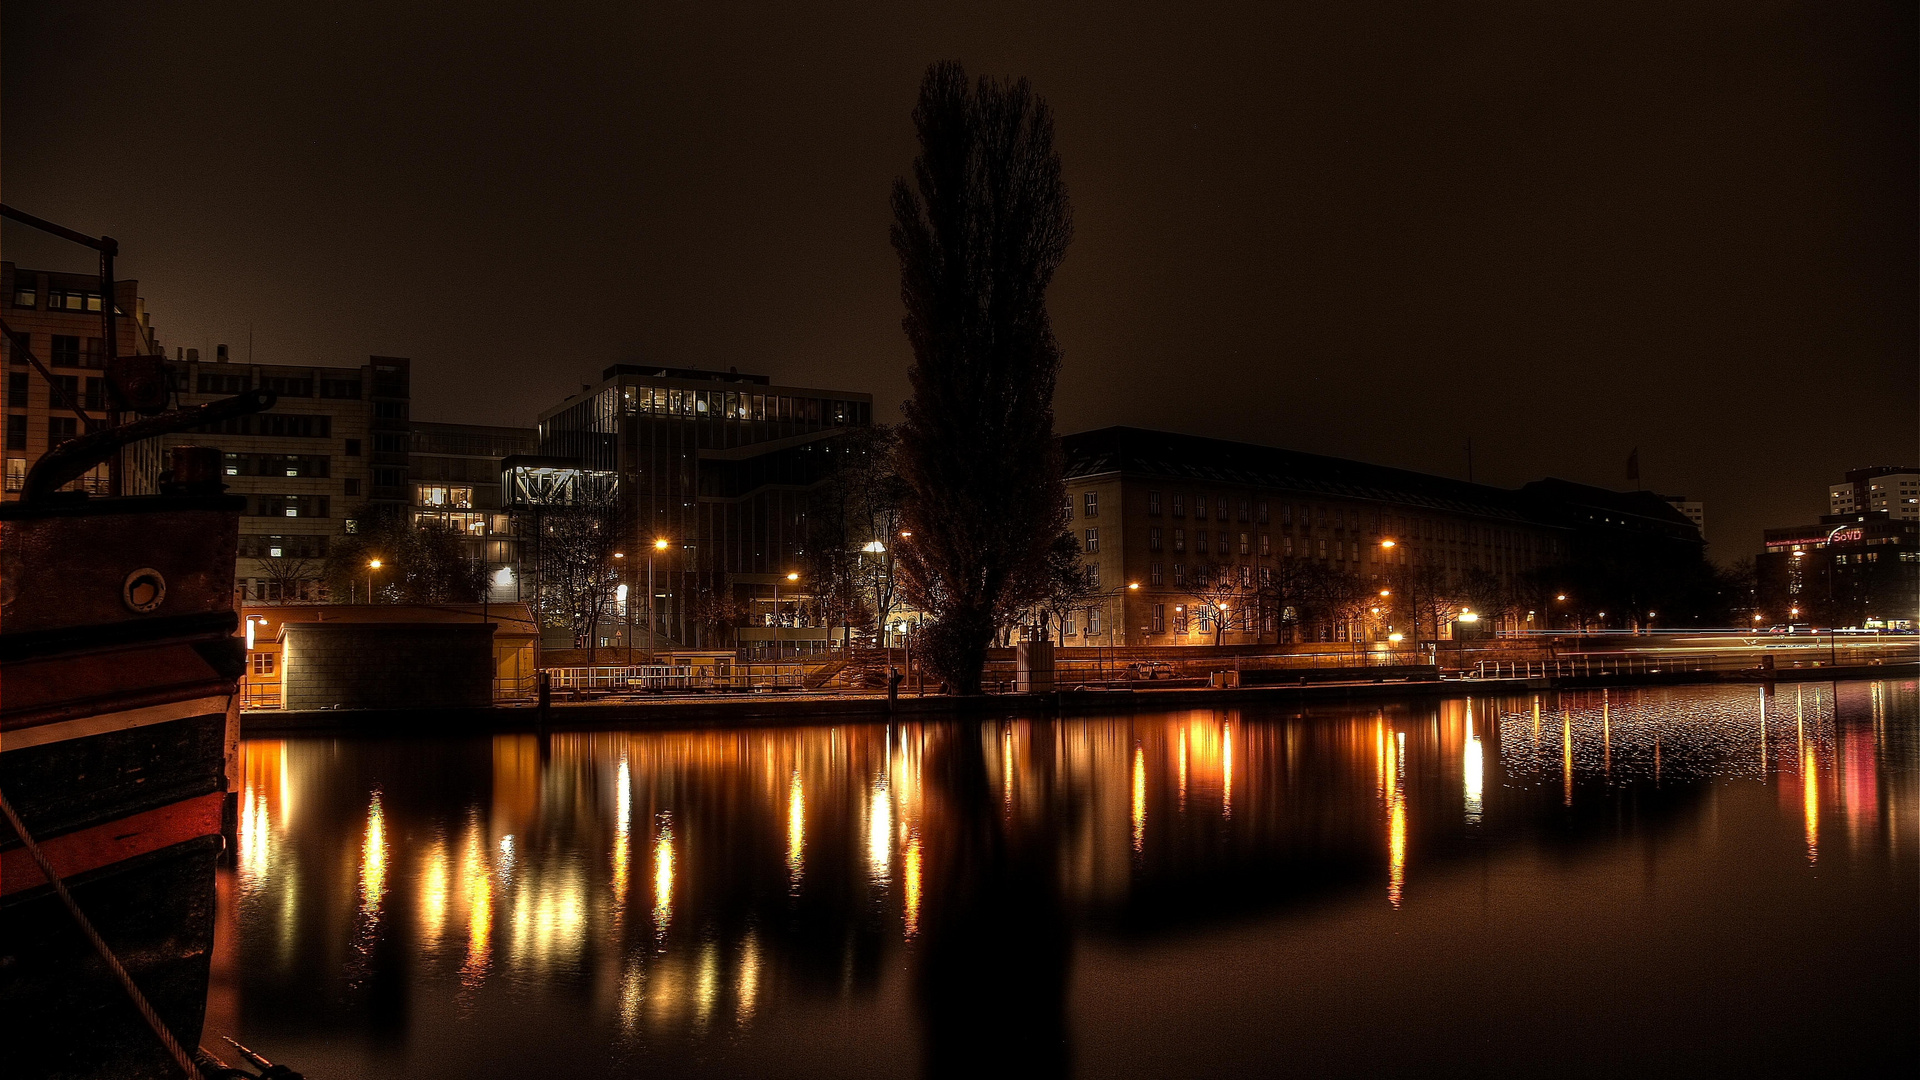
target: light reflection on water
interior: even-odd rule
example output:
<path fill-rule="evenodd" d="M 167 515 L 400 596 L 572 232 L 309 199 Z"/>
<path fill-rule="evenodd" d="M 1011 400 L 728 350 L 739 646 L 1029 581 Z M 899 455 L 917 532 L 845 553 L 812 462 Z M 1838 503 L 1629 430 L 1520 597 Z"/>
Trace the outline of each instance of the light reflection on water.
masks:
<path fill-rule="evenodd" d="M 1136 950 L 1247 924 L 1286 934 L 1295 910 L 1379 911 L 1414 932 L 1461 869 L 1509 859 L 1550 886 L 1556 869 L 1529 861 L 1541 847 L 1598 858 L 1621 839 L 1644 846 L 1706 813 L 1728 851 L 1796 889 L 1763 855 L 1778 825 L 1790 823 L 1802 875 L 1843 858 L 1863 889 L 1913 877 L 1916 816 L 1914 683 L 1712 688 L 1568 693 L 1281 713 L 1194 711 L 1104 719 L 526 735 L 437 741 L 255 740 L 243 744 L 236 903 L 220 928 L 237 939 L 238 1031 L 313 1075 L 461 1075 L 539 1061 L 599 1074 L 647 1062 L 683 1070 L 892 1074 L 989 1048 L 995 1039 L 948 1030 L 946 986 L 1068 986 L 1071 966 L 1053 967 L 1053 947 Z M 1073 1034 L 1099 1022 L 1058 998 L 1001 1034 L 1019 1045 L 1073 1044 L 1091 1060 L 1105 1052 Z M 806 1026 L 828 1001 L 881 1032 L 855 1048 L 836 1025 Z M 1120 995 L 1153 995 L 1166 964 L 1142 958 Z M 811 1047 L 828 1066 L 799 1068 L 796 1046 Z"/>

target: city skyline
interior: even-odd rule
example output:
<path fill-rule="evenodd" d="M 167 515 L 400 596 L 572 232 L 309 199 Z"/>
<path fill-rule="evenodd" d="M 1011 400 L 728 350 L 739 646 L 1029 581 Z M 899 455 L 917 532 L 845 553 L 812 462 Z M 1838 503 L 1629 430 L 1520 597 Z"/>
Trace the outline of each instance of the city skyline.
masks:
<path fill-rule="evenodd" d="M 1752 553 L 1763 529 L 1805 516 L 1846 469 L 1904 462 L 1915 442 L 1912 160 L 1912 19 L 1862 8 L 1810 27 L 1732 7 L 1697 24 L 1566 12 L 1506 18 L 1227 14 L 1208 26 L 1154 27 L 1128 15 L 1085 35 L 1067 15 L 989 16 L 876 29 L 831 15 L 784 25 L 777 17 L 564 15 L 544 24 L 446 28 L 417 11 L 366 19 L 168 11 L 131 12 L 122 28 L 10 10 L 4 36 L 10 203 L 123 241 L 123 276 L 140 279 L 163 343 L 211 350 L 220 341 L 262 363 L 331 365 L 372 354 L 413 356 L 423 419 L 519 424 L 617 361 L 768 371 L 789 382 L 870 390 L 879 421 L 897 416 L 907 357 L 886 223 L 885 186 L 909 165 L 911 88 L 926 60 L 954 54 L 984 72 L 1027 73 L 1054 104 L 1079 233 L 1051 301 L 1064 354 L 1057 431 L 1129 424 L 1286 447 L 1464 478 L 1472 438 L 1476 480 L 1510 488 L 1545 475 L 1704 500 L 1713 555 L 1723 561 Z M 37 268 L 84 269 L 9 226 L 8 258 Z M 111 59 L 99 81 L 46 94 L 59 69 Z M 128 146 L 162 159 L 158 169 L 114 168 Z M 1637 447 L 1642 480 L 1630 484 L 1624 462 Z"/>

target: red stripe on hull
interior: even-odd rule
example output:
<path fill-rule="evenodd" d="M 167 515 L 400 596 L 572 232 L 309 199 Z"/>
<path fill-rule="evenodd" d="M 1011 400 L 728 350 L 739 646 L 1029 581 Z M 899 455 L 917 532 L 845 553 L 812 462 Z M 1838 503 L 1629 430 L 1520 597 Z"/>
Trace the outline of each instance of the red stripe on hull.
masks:
<path fill-rule="evenodd" d="M 38 839 L 41 850 L 62 878 L 69 878 L 203 836 L 219 834 L 222 822 L 222 793 L 214 792 L 49 839 Z M 41 871 L 25 848 L 17 848 L 0 853 L 0 897 L 47 884 Z"/>

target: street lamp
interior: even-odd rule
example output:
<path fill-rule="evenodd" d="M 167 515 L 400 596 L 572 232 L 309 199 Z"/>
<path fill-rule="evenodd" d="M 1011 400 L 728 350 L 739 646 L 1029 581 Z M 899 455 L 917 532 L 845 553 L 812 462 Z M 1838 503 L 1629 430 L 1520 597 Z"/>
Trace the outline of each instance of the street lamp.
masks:
<path fill-rule="evenodd" d="M 655 555 L 669 549 L 669 540 L 657 537 L 648 553 L 648 591 L 646 604 L 648 637 L 647 653 L 650 665 L 654 660 L 654 640 L 656 623 L 654 615 L 655 591 Z"/>
<path fill-rule="evenodd" d="M 621 607 L 621 614 L 625 623 L 626 661 L 628 667 L 632 666 L 631 638 L 633 631 L 631 592 L 627 580 L 627 567 L 624 552 L 615 551 L 612 555 L 613 559 L 619 561 L 621 581 L 616 588 L 616 598 Z"/>
<path fill-rule="evenodd" d="M 774 592 L 774 608 L 773 612 L 774 622 L 775 660 L 777 664 L 783 657 L 782 622 L 780 599 L 780 581 L 776 578 L 773 588 Z M 790 572 L 785 575 L 785 580 L 790 583 L 796 583 L 799 579 L 798 572 Z"/>
<path fill-rule="evenodd" d="M 369 584 L 369 604 L 373 603 L 375 594 L 374 589 L 374 578 L 375 574 L 383 565 L 382 560 L 375 558 L 370 560 L 368 564 L 369 572 L 368 576 Z"/>

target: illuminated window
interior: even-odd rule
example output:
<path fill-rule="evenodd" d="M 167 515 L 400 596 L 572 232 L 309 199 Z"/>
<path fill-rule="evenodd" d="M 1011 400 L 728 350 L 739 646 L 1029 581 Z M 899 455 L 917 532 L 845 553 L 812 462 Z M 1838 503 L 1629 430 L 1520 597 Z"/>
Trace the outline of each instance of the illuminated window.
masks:
<path fill-rule="evenodd" d="M 1151 633 L 1164 633 L 1165 604 L 1154 604 L 1151 609 L 1150 628 Z"/>
<path fill-rule="evenodd" d="M 275 654 L 268 652 L 257 652 L 250 655 L 251 674 L 256 677 L 271 676 L 275 671 Z"/>

